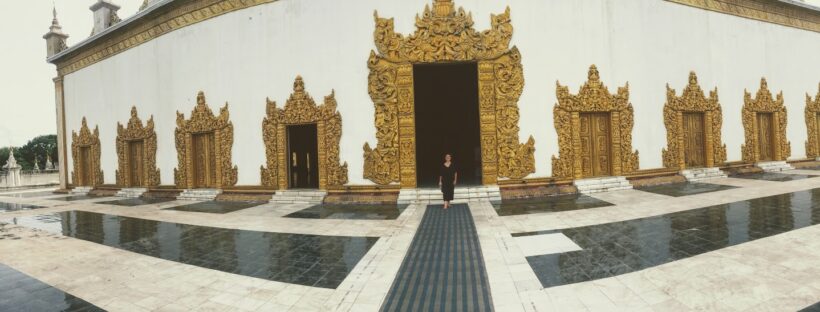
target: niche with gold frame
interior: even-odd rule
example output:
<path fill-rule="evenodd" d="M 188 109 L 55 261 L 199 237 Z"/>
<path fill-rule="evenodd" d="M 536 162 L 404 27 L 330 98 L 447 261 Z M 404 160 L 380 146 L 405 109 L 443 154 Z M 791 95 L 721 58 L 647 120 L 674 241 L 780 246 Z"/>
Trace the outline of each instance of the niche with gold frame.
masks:
<path fill-rule="evenodd" d="M 72 144 L 71 144 L 73 163 L 73 170 L 71 174 L 72 179 L 72 183 L 75 187 L 80 186 L 96 186 L 104 183 L 103 171 L 101 169 L 101 149 L 99 135 L 99 127 L 95 126 L 93 133 L 88 127 L 86 117 L 82 117 L 80 132 L 72 131 Z"/>
<path fill-rule="evenodd" d="M 773 98 L 772 93 L 769 91 L 767 82 L 765 78 L 761 78 L 760 87 L 754 99 L 749 92 L 744 89 L 744 104 L 742 110 L 742 123 L 744 128 L 745 144 L 741 145 L 742 160 L 748 163 L 754 163 L 762 160 L 760 151 L 761 147 L 760 137 L 766 132 L 761 133 L 761 128 L 759 124 L 760 114 L 771 114 L 769 118 L 771 125 L 770 129 L 773 133 L 767 138 L 772 142 L 763 142 L 763 146 L 771 145 L 771 159 L 762 159 L 765 160 L 779 161 L 786 160 L 791 154 L 790 142 L 786 139 L 787 112 L 784 102 L 782 91 L 777 94 L 777 99 Z"/>
<path fill-rule="evenodd" d="M 177 111 L 175 138 L 178 160 L 178 167 L 174 169 L 175 184 L 179 188 L 193 188 L 197 187 L 195 168 L 194 144 L 195 136 L 203 134 L 213 134 L 212 154 L 214 161 L 215 180 L 212 187 L 219 188 L 236 185 L 238 168 L 232 164 L 233 126 L 229 118 L 228 103 L 220 109 L 220 115 L 216 117 L 206 102 L 204 94 L 201 90 L 197 96 L 197 103 L 191 114 L 191 118 L 186 120 L 183 114 Z"/>
<path fill-rule="evenodd" d="M 602 84 L 597 67 L 593 64 L 588 70 L 588 80 L 580 89 L 577 95 L 570 94 L 568 87 L 562 86 L 556 81 L 558 102 L 554 107 L 554 125 L 558 134 L 559 152 L 559 157 L 552 156 L 552 174 L 556 177 L 566 179 L 579 179 L 589 177 L 584 171 L 582 143 L 581 133 L 582 127 L 582 115 L 589 114 L 608 114 L 609 119 L 608 146 L 609 175 L 615 176 L 630 173 L 639 168 L 638 151 L 632 151 L 632 130 L 634 123 L 633 108 L 629 100 L 629 85 L 618 88 L 617 94 L 610 94 L 607 87 Z"/>
<path fill-rule="evenodd" d="M 698 113 L 702 118 L 703 141 L 699 143 L 703 145 L 704 166 L 708 168 L 723 164 L 726 160 L 726 146 L 721 142 L 722 110 L 719 102 L 717 88 L 713 90 L 707 98 L 698 83 L 696 72 L 690 72 L 688 85 L 684 89 L 680 97 L 676 96 L 676 91 L 667 85 L 667 99 L 664 109 L 664 122 L 667 132 L 667 148 L 662 150 L 663 165 L 668 168 L 676 168 L 682 170 L 687 168 L 686 159 L 684 114 L 691 113 Z"/>
<path fill-rule="evenodd" d="M 342 133 L 342 121 L 340 113 L 336 110 L 337 104 L 334 92 L 324 98 L 324 103 L 317 106 L 314 100 L 305 90 L 303 78 L 299 75 L 294 81 L 292 93 L 282 109 L 278 108 L 275 101 L 267 100 L 267 115 L 264 119 L 262 127 L 265 147 L 267 168 L 263 165 L 260 169 L 262 185 L 276 189 L 289 189 L 288 180 L 287 151 L 287 126 L 292 125 L 315 124 L 317 132 L 319 189 L 324 189 L 345 185 L 348 180 L 348 171 L 346 162 L 340 165 L 340 141 Z"/>
<path fill-rule="evenodd" d="M 369 71 L 369 93 L 375 105 L 375 118 L 377 145 L 372 149 L 367 142 L 364 146 L 364 177 L 380 185 L 398 183 L 403 187 L 417 187 L 413 64 L 451 62 L 476 62 L 478 67 L 480 133 L 483 184 L 495 184 L 499 178 L 522 178 L 535 171 L 534 150 L 534 140 L 531 135 L 526 143 L 519 143 L 519 111 L 517 103 L 524 87 L 524 79 L 520 53 L 516 47 L 509 47 L 513 32 L 509 7 L 504 13 L 491 16 L 491 29 L 479 32 L 474 29 L 472 17 L 461 8 L 456 10 L 452 0 L 434 0 L 433 7 L 426 6 L 422 16 L 417 16 L 415 33 L 406 37 L 395 32 L 393 19 L 380 18 L 375 14 L 376 28 L 374 34 L 375 43 L 378 53 L 372 50 L 368 63 Z"/>
<path fill-rule="evenodd" d="M 116 144 L 118 163 L 118 169 L 116 173 L 117 184 L 124 187 L 141 187 L 156 186 L 160 184 L 160 173 L 156 166 L 157 137 L 154 128 L 153 116 L 150 117 L 145 126 L 143 124 L 137 113 L 137 108 L 132 106 L 131 111 L 131 115 L 126 128 L 118 121 Z M 134 154 L 139 152 L 139 156 Z M 131 163 L 136 161 L 139 163 Z"/>
<path fill-rule="evenodd" d="M 805 119 L 808 134 L 808 138 L 805 144 L 806 150 L 806 156 L 809 158 L 815 158 L 820 157 L 820 127 L 818 115 L 820 115 L 820 84 L 818 87 L 818 93 L 813 101 L 809 93 L 806 94 Z"/>

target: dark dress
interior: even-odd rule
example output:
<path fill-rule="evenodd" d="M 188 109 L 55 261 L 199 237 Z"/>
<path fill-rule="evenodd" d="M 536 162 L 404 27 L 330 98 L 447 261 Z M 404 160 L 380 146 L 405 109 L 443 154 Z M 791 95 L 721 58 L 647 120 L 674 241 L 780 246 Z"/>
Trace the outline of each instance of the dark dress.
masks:
<path fill-rule="evenodd" d="M 443 194 L 443 201 L 449 201 L 453 200 L 454 194 L 454 181 L 457 171 L 454 164 L 452 162 L 449 167 L 442 164 L 440 171 L 441 183 L 441 190 Z"/>

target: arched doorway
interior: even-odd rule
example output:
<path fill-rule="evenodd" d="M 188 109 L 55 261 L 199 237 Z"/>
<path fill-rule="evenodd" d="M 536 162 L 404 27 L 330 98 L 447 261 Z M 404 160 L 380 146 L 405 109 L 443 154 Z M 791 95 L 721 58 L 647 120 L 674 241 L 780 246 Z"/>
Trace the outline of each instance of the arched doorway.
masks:
<path fill-rule="evenodd" d="M 138 116 L 136 107 L 132 107 L 131 112 L 131 117 L 128 122 L 126 128 L 118 122 L 116 143 L 118 162 L 118 169 L 116 173 L 117 184 L 124 187 L 134 187 L 155 186 L 160 184 L 160 176 L 159 171 L 156 167 L 156 152 L 157 146 L 156 135 L 154 128 L 153 116 L 151 116 L 145 127 Z"/>
<path fill-rule="evenodd" d="M 744 128 L 745 144 L 741 146 L 742 157 L 745 162 L 754 163 L 764 161 L 780 161 L 785 160 L 791 155 L 790 144 L 786 138 L 786 128 L 787 124 L 786 113 L 782 92 L 778 93 L 776 100 L 768 89 L 766 79 L 762 77 L 759 91 L 754 98 L 745 90 L 744 105 L 742 109 L 742 121 Z"/>
<path fill-rule="evenodd" d="M 75 187 L 80 186 L 96 186 L 104 183 L 104 178 L 100 162 L 101 155 L 99 135 L 99 129 L 97 125 L 92 133 L 88 127 L 87 122 L 85 117 L 83 117 L 79 134 L 73 130 L 72 135 L 72 153 L 73 163 L 72 182 Z"/>

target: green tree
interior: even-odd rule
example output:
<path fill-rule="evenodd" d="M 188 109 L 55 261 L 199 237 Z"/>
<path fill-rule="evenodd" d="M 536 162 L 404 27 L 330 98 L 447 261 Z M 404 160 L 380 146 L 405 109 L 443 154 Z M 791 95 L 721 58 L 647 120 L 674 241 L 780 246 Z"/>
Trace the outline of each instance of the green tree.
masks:
<path fill-rule="evenodd" d="M 39 169 L 45 169 L 47 157 L 50 156 L 53 162 L 57 162 L 57 139 L 56 135 L 42 135 L 36 137 L 23 146 L 19 150 L 15 148 L 15 156 L 19 163 L 23 168 L 23 170 L 30 170 L 34 169 L 35 157 Z"/>

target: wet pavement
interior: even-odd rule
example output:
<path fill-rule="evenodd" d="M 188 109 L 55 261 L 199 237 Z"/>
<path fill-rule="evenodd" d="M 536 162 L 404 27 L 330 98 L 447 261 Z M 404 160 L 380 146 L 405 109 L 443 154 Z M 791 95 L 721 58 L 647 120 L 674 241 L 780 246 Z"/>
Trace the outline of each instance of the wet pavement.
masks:
<path fill-rule="evenodd" d="M 500 202 L 493 202 L 493 206 L 499 216 L 505 216 L 531 214 L 538 213 L 568 211 L 595 208 L 614 205 L 608 202 L 594 198 L 590 196 L 577 194 L 569 194 L 533 199 L 520 199 L 504 200 Z"/>
<path fill-rule="evenodd" d="M 12 203 L 0 202 L 0 213 L 5 212 L 35 209 L 43 208 L 45 207 L 35 205 Z"/>
<path fill-rule="evenodd" d="M 207 202 L 202 202 L 168 208 L 163 210 L 171 210 L 191 212 L 211 213 L 222 214 L 229 213 L 253 207 L 269 203 L 265 201 L 205 201 Z"/>
<path fill-rule="evenodd" d="M 0 194 L 0 197 L 9 197 L 22 198 L 45 197 L 51 196 L 62 195 L 67 196 L 67 194 L 61 194 L 55 193 L 52 191 L 45 191 L 41 192 L 34 192 L 14 193 L 10 193 Z"/>
<path fill-rule="evenodd" d="M 398 218 L 408 205 L 386 204 L 382 205 L 370 204 L 319 204 L 284 216 L 290 218 L 325 219 L 371 220 L 394 220 Z"/>
<path fill-rule="evenodd" d="M 144 205 L 161 203 L 168 202 L 176 200 L 172 198 L 147 198 L 141 197 L 139 198 L 128 198 L 102 202 L 98 202 L 95 204 L 103 204 L 123 206 L 128 206 L 128 207 Z"/>
<path fill-rule="evenodd" d="M 820 188 L 748 200 L 640 219 L 552 231 L 513 234 L 513 237 L 561 232 L 583 249 L 579 251 L 526 257 L 544 288 L 599 279 L 636 271 L 716 250 L 820 223 Z"/>
<path fill-rule="evenodd" d="M 372 237 L 327 236 L 264 232 L 208 227 L 157 221 L 80 211 L 68 211 L 50 215 L 16 218 L 15 223 L 149 256 L 220 271 L 269 280 L 325 288 L 337 288 L 379 238 Z"/>
<path fill-rule="evenodd" d="M 0 311 L 64 311 L 68 312 L 105 311 L 94 305 L 42 282 L 12 268 L 0 263 Z"/>
<path fill-rule="evenodd" d="M 729 176 L 732 178 L 748 179 L 759 180 L 771 181 L 782 182 L 798 180 L 819 177 L 815 175 L 793 174 L 787 174 L 771 172 L 767 172 L 765 173 L 744 174 Z"/>
<path fill-rule="evenodd" d="M 650 186 L 635 188 L 638 190 L 658 194 L 677 197 L 720 191 L 738 188 L 733 186 L 705 183 L 686 182 L 682 183 L 676 183 Z"/>
<path fill-rule="evenodd" d="M 62 201 L 66 201 L 68 202 L 82 200 L 98 199 L 103 198 L 108 196 L 81 195 L 70 195 L 72 196 L 62 197 L 52 198 L 48 198 L 48 200 Z"/>

